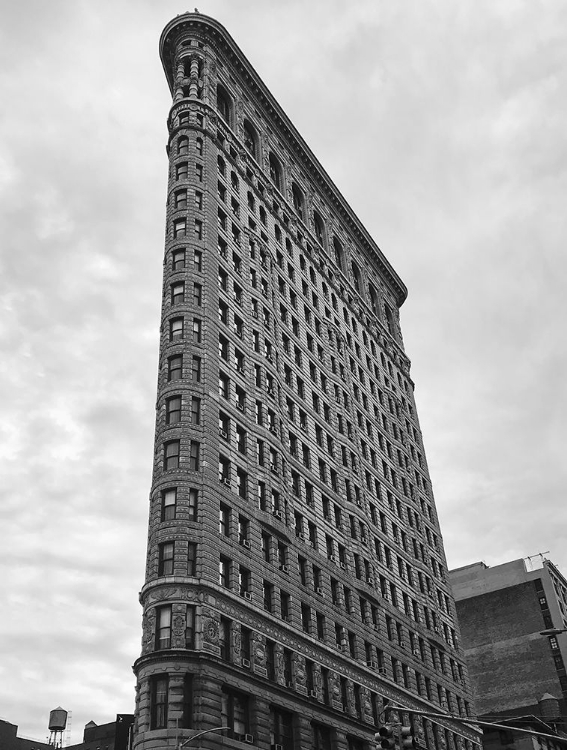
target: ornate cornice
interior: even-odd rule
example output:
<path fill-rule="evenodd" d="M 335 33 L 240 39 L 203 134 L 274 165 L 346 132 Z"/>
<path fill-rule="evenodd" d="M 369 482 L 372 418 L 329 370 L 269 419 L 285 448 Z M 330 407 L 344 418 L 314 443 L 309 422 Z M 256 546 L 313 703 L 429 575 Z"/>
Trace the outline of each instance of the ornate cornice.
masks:
<path fill-rule="evenodd" d="M 174 63 L 176 36 L 192 29 L 209 38 L 212 44 L 222 50 L 225 56 L 240 74 L 249 90 L 253 91 L 274 123 L 285 135 L 289 144 L 305 169 L 309 172 L 314 183 L 324 192 L 333 208 L 337 210 L 355 238 L 361 245 L 376 264 L 389 284 L 399 307 L 403 304 L 407 296 L 407 288 L 388 261 L 322 166 L 229 33 L 221 24 L 211 17 L 194 13 L 186 13 L 178 16 L 167 24 L 160 38 L 160 55 L 170 90 L 173 95 L 174 81 Z"/>

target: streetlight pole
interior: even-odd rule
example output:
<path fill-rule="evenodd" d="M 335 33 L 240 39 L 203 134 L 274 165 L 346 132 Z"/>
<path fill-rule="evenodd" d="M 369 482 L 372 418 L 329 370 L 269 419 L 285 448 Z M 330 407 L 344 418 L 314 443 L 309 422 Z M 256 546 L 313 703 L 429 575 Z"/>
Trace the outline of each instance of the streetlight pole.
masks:
<path fill-rule="evenodd" d="M 230 729 L 230 727 L 226 726 L 222 726 L 220 727 L 216 727 L 201 731 L 191 737 L 182 743 L 177 746 L 176 750 L 180 750 L 194 740 L 201 737 L 206 734 L 213 732 L 222 731 Z"/>

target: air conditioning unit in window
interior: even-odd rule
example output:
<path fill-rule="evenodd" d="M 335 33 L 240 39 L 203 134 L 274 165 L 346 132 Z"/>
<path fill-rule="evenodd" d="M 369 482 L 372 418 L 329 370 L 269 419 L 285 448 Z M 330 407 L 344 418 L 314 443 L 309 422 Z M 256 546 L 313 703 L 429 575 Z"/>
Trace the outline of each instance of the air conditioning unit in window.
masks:
<path fill-rule="evenodd" d="M 413 650 L 413 655 L 417 657 L 420 657 L 421 655 L 421 653 L 419 649 L 415 648 Z"/>
<path fill-rule="evenodd" d="M 221 483 L 226 486 L 230 487 L 230 480 L 226 478 L 225 478 L 221 480 Z"/>
<path fill-rule="evenodd" d="M 248 591 L 243 592 L 243 596 L 246 600 L 251 601 L 252 599 L 252 593 Z"/>
<path fill-rule="evenodd" d="M 405 649 L 406 647 L 406 646 L 405 642 L 401 641 L 402 642 L 398 642 L 400 643 L 398 644 L 400 648 Z"/>
<path fill-rule="evenodd" d="M 283 746 L 280 744 L 272 744 L 271 746 L 271 750 L 283 750 Z"/>
<path fill-rule="evenodd" d="M 225 430 L 221 428 L 219 428 L 219 435 L 225 439 L 228 439 L 228 432 Z"/>
<path fill-rule="evenodd" d="M 242 659 L 241 662 L 241 666 L 244 668 L 250 668 L 251 664 L 250 660 L 248 659 Z"/>
<path fill-rule="evenodd" d="M 367 667 L 368 667 L 375 670 L 379 667 L 375 661 L 367 661 Z"/>
<path fill-rule="evenodd" d="M 248 549 L 250 549 L 251 545 L 249 540 L 241 537 L 240 540 L 240 545 Z"/>
<path fill-rule="evenodd" d="M 386 668 L 382 667 L 381 666 L 378 670 L 379 674 L 384 675 L 388 674 Z"/>
<path fill-rule="evenodd" d="M 242 366 L 237 366 L 236 369 L 240 374 L 244 374 L 244 367 Z"/>
<path fill-rule="evenodd" d="M 324 592 L 323 589 L 324 588 L 318 587 L 317 586 L 316 591 L 317 594 L 322 596 Z"/>
<path fill-rule="evenodd" d="M 309 693 L 309 697 L 313 698 L 317 698 L 317 694 L 316 690 L 310 690 Z"/>
<path fill-rule="evenodd" d="M 273 513 L 272 513 L 275 518 L 279 520 L 282 520 L 282 512 L 279 510 L 274 510 Z"/>
<path fill-rule="evenodd" d="M 283 564 L 281 564 L 279 570 L 285 573 L 289 573 L 289 569 L 287 565 Z"/>
<path fill-rule="evenodd" d="M 236 404 L 236 408 L 240 410 L 240 411 L 244 411 L 244 404 L 237 401 Z"/>
<path fill-rule="evenodd" d="M 341 562 L 340 565 L 341 569 L 346 570 L 346 564 L 343 562 Z"/>
<path fill-rule="evenodd" d="M 374 585 L 374 581 L 373 577 L 369 576 L 366 580 L 367 584 L 372 585 Z"/>
<path fill-rule="evenodd" d="M 251 734 L 245 734 L 243 737 L 243 741 L 249 744 L 253 744 L 254 742 L 254 736 Z"/>

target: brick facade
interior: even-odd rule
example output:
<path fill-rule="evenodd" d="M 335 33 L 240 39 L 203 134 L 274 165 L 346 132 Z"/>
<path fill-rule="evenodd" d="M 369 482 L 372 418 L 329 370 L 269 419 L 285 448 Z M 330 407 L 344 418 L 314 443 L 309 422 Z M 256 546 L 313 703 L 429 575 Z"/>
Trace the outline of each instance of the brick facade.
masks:
<path fill-rule="evenodd" d="M 558 699 L 561 716 L 567 715 L 566 638 L 564 634 L 548 637 L 540 635 L 544 629 L 566 627 L 567 599 L 567 585 L 564 578 L 549 560 L 533 570 L 528 570 L 523 559 L 490 568 L 480 562 L 450 572 L 456 600 L 457 611 L 462 633 L 462 640 L 479 714 L 528 715 L 541 716 L 539 702 L 546 693 Z"/>

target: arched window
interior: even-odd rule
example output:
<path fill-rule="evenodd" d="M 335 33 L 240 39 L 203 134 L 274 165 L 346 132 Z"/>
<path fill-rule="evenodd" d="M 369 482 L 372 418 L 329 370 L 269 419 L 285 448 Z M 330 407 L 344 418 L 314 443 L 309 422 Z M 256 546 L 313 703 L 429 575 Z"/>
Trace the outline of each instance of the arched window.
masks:
<path fill-rule="evenodd" d="M 335 260 L 338 267 L 342 270 L 344 270 L 344 254 L 341 242 L 335 236 L 333 239 L 333 244 L 335 256 Z"/>
<path fill-rule="evenodd" d="M 221 84 L 217 84 L 217 110 L 220 115 L 228 125 L 231 125 L 232 117 L 232 102 L 225 88 Z"/>
<path fill-rule="evenodd" d="M 245 147 L 252 157 L 257 160 L 258 156 L 258 137 L 255 129 L 249 120 L 244 120 L 243 126 L 244 132 L 244 143 Z"/>
<path fill-rule="evenodd" d="M 377 316 L 379 313 L 379 303 L 378 294 L 376 289 L 372 283 L 369 283 L 368 287 L 370 296 L 371 306 L 373 311 Z"/>
<path fill-rule="evenodd" d="M 360 270 L 357 264 L 353 261 L 351 264 L 351 268 L 352 272 L 354 285 L 357 291 L 361 294 L 362 288 L 362 282 Z"/>
<path fill-rule="evenodd" d="M 303 194 L 297 183 L 293 182 L 292 185 L 292 195 L 293 205 L 296 211 L 302 220 L 304 219 L 304 199 Z"/>
<path fill-rule="evenodd" d="M 324 247 L 326 247 L 326 242 L 324 224 L 323 220 L 320 214 L 316 210 L 313 215 L 314 228 L 316 237 L 318 242 Z"/>
<path fill-rule="evenodd" d="M 178 139 L 177 146 L 177 153 L 180 154 L 187 153 L 189 148 L 189 140 L 187 136 L 182 136 Z"/>
<path fill-rule="evenodd" d="M 281 193 L 282 187 L 282 168 L 279 160 L 276 155 L 270 151 L 269 158 L 270 178 L 276 187 Z"/>

